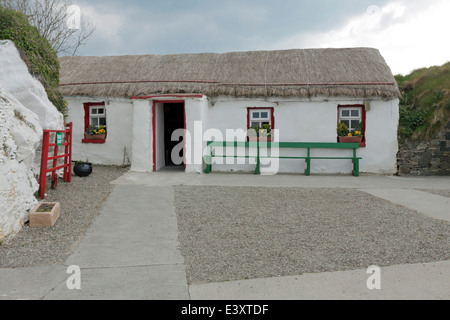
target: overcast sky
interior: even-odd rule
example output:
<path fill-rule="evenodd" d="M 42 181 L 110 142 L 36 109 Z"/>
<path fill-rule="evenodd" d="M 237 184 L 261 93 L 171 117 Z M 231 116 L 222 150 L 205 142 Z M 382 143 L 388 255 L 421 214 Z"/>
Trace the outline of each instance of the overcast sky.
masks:
<path fill-rule="evenodd" d="M 250 0 L 160 0 L 156 1 L 122 0 L 98 0 L 94 1 L 74 0 L 74 4 L 79 6 L 83 15 L 90 18 L 96 26 L 95 34 L 86 45 L 79 50 L 78 55 L 96 55 L 160 54 L 245 51 L 302 48 L 357 47 L 373 47 L 379 49 L 395 74 L 406 74 L 417 68 L 443 64 L 450 61 L 450 44 L 448 33 L 450 29 L 450 0 L 444 0 Z"/>

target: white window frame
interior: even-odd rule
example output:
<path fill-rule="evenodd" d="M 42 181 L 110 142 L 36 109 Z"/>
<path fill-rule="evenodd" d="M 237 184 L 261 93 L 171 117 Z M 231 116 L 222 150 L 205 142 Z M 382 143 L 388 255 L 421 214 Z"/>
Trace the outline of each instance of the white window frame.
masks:
<path fill-rule="evenodd" d="M 353 125 L 354 121 L 358 121 L 360 124 L 363 120 L 362 109 L 358 107 L 341 107 L 339 113 L 339 122 L 341 123 L 345 121 L 349 121 L 348 129 L 351 131 L 356 129 L 357 128 Z M 351 112 L 358 111 L 358 116 L 353 116 Z M 349 114 L 348 116 L 344 116 L 343 114 L 344 110 L 346 113 L 348 110 Z"/>
<path fill-rule="evenodd" d="M 252 129 L 254 126 L 253 124 L 257 122 L 258 123 L 258 127 L 262 127 L 262 125 L 268 123 L 271 127 L 271 129 L 273 125 L 272 122 L 272 110 L 270 109 L 251 109 L 250 112 L 250 119 L 249 124 Z M 267 113 L 267 117 L 261 117 L 262 112 L 263 113 Z M 257 112 L 259 115 L 258 117 L 254 117 Z"/>
<path fill-rule="evenodd" d="M 93 125 L 97 127 L 103 126 L 106 127 L 106 118 L 107 120 L 106 111 L 106 107 L 104 106 L 90 106 L 89 111 L 90 125 Z M 103 118 L 105 119 L 105 123 L 104 125 L 100 124 L 100 119 Z M 96 119 L 97 124 L 93 123 L 93 119 Z M 100 110 L 103 109 L 103 113 L 99 113 L 98 111 Z M 94 111 L 95 109 L 95 113 L 94 115 Z"/>

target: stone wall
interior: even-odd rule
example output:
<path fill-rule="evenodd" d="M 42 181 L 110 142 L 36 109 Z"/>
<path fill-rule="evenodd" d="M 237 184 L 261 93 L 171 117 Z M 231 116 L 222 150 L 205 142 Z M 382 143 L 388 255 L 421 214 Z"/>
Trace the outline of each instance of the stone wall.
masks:
<path fill-rule="evenodd" d="M 415 142 L 407 142 L 400 145 L 400 150 L 398 154 L 398 175 L 422 175 L 427 176 L 440 175 L 438 176 L 450 175 L 450 120 L 446 125 L 445 129 L 438 133 L 435 139 L 429 141 Z"/>

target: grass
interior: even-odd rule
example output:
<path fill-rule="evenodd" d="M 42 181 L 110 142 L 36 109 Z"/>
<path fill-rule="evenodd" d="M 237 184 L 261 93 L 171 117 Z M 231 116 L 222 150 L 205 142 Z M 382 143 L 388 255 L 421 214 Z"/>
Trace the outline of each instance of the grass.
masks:
<path fill-rule="evenodd" d="M 424 140 L 429 140 L 435 138 L 436 134 L 446 125 L 450 116 L 450 62 L 440 66 L 435 66 L 428 68 L 417 69 L 407 76 L 397 75 L 396 79 L 402 94 L 402 98 L 400 102 L 400 121 L 399 136 L 402 141 L 408 139 L 413 141 Z"/>

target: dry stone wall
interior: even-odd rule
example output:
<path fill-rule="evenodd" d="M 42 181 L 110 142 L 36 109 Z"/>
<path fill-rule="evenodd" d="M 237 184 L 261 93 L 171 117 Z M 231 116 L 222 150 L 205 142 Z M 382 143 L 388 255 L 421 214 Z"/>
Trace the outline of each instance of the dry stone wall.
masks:
<path fill-rule="evenodd" d="M 446 176 L 450 175 L 450 120 L 446 125 L 445 129 L 438 133 L 435 139 L 429 141 L 415 142 L 407 142 L 400 145 L 400 150 L 398 154 L 398 175 L 412 175 L 435 176 Z"/>

